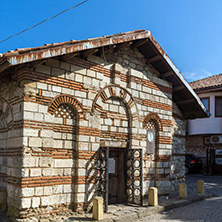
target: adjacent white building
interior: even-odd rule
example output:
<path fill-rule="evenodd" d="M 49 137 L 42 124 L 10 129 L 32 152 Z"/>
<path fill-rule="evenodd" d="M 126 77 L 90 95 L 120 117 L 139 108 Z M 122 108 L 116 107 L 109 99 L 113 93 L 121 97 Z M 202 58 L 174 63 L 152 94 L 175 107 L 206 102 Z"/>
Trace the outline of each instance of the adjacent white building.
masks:
<path fill-rule="evenodd" d="M 186 147 L 187 153 L 191 153 L 201 157 L 206 157 L 210 168 L 218 168 L 222 159 L 222 156 L 218 155 L 218 154 L 222 148 L 222 74 L 216 75 L 206 78 L 192 82 L 190 84 L 194 91 L 195 91 L 210 114 L 209 118 L 199 118 L 192 120 L 188 120 L 187 130 Z"/>

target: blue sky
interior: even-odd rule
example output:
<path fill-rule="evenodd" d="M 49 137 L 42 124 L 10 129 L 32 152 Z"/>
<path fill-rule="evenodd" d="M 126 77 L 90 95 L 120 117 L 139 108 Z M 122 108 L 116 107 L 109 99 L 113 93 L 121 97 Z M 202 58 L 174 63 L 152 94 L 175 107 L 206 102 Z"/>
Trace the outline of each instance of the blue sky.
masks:
<path fill-rule="evenodd" d="M 163 48 L 177 67 L 189 82 L 191 81 L 217 74 L 222 73 L 222 24 L 222 0 L 216 0 L 211 1 L 207 0 L 136 0 L 88 0 L 88 2 L 62 15 L 18 36 L 0 44 L 0 51 L 1 53 L 18 48 L 22 48 L 40 46 L 49 43 L 68 41 L 72 39 L 85 39 L 135 30 L 142 29 L 150 30 L 153 35 Z M 6 1 L 1 1 L 0 18 L 0 41 L 64 10 L 82 1 L 76 0 L 22 0 L 18 1 L 14 0 L 8 0 Z"/>

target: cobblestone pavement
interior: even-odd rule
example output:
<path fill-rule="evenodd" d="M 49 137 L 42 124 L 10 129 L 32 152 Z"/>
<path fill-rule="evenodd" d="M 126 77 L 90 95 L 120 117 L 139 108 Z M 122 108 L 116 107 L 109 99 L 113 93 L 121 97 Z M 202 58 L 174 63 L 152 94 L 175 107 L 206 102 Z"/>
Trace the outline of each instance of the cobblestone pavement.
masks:
<path fill-rule="evenodd" d="M 171 221 L 176 222 L 188 221 L 197 222 L 221 222 L 222 220 L 222 197 L 215 197 L 210 199 L 209 199 L 189 205 L 165 212 L 161 214 L 156 214 L 139 219 L 136 221 L 151 222 L 158 222 L 156 221 L 165 222 Z"/>
<path fill-rule="evenodd" d="M 222 198 L 222 175 L 209 176 L 200 174 L 191 174 L 187 176 L 186 181 L 188 188 L 188 189 L 193 191 L 196 192 L 196 184 L 198 179 L 204 180 L 206 193 L 213 194 L 217 196 L 221 196 Z M 222 222 L 222 219 L 221 220 Z"/>
<path fill-rule="evenodd" d="M 140 221 L 147 222 L 166 222 L 170 221 L 177 222 L 187 221 L 196 222 L 222 222 L 222 176 L 216 176 L 194 175 L 187 175 L 186 181 L 188 188 L 189 192 L 196 192 L 196 183 L 198 179 L 204 180 L 206 193 L 213 194 L 217 196 L 200 202 L 195 203 L 182 207 L 171 210 L 160 214 L 156 214 L 135 220 L 138 222 Z"/>

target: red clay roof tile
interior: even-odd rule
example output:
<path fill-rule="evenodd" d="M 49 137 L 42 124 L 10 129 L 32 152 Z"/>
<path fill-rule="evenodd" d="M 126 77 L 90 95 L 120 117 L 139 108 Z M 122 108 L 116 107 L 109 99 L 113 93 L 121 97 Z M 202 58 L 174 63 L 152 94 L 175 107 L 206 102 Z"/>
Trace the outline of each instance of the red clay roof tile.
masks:
<path fill-rule="evenodd" d="M 191 82 L 192 83 L 189 83 L 191 87 L 195 90 L 205 89 L 221 87 L 222 85 L 222 74 L 217 75 L 211 76 L 206 78 Z"/>

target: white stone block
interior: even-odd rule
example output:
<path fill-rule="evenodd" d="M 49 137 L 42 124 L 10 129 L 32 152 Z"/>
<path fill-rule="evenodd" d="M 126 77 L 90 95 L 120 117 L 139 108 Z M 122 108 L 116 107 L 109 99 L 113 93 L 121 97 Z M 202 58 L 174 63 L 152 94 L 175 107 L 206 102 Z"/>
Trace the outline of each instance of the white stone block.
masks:
<path fill-rule="evenodd" d="M 48 84 L 44 83 L 37 82 L 37 88 L 40 89 L 47 90 L 47 85 Z"/>
<path fill-rule="evenodd" d="M 87 161 L 83 159 L 79 159 L 78 163 L 78 167 L 81 168 L 85 168 L 87 163 Z"/>
<path fill-rule="evenodd" d="M 96 79 L 92 79 L 92 84 L 94 87 L 99 88 L 100 81 Z"/>
<path fill-rule="evenodd" d="M 54 166 L 59 168 L 64 167 L 62 168 L 69 167 L 73 167 L 73 160 L 71 159 L 55 159 L 54 162 Z"/>
<path fill-rule="evenodd" d="M 60 203 L 60 195 L 55 195 L 51 196 L 51 201 L 52 201 L 51 205 L 59 205 Z"/>
<path fill-rule="evenodd" d="M 45 197 L 41 197 L 41 206 L 46 206 L 50 205 L 51 201 L 52 203 L 51 196 L 47 196 Z"/>
<path fill-rule="evenodd" d="M 43 194 L 43 187 L 36 187 L 35 190 L 35 196 L 42 196 Z"/>
<path fill-rule="evenodd" d="M 41 169 L 30 169 L 30 176 L 33 177 L 40 177 L 41 175 Z"/>
<path fill-rule="evenodd" d="M 29 140 L 29 146 L 32 147 L 42 147 L 42 139 L 40 138 L 34 137 L 30 137 Z"/>
<path fill-rule="evenodd" d="M 79 135 L 79 141 L 82 142 L 89 142 L 89 136 L 81 135 Z"/>
<path fill-rule="evenodd" d="M 33 197 L 32 200 L 32 207 L 35 208 L 39 207 L 40 205 L 40 198 L 38 197 Z"/>
<path fill-rule="evenodd" d="M 58 194 L 63 193 L 63 189 L 64 185 L 55 185 L 52 187 L 52 191 L 54 194 Z"/>
<path fill-rule="evenodd" d="M 39 167 L 51 167 L 53 163 L 53 158 L 51 157 L 40 157 L 39 160 Z"/>
<path fill-rule="evenodd" d="M 43 138 L 43 147 L 44 147 L 47 148 L 45 147 L 53 148 L 54 144 L 54 142 L 53 138 Z"/>
<path fill-rule="evenodd" d="M 63 140 L 58 140 L 54 139 L 54 142 L 53 147 L 56 148 L 63 148 Z"/>
<path fill-rule="evenodd" d="M 38 112 L 39 106 L 39 104 L 35 103 L 28 102 L 24 102 L 23 104 L 23 108 L 25 112 L 26 111 Z"/>
<path fill-rule="evenodd" d="M 96 72 L 92 70 L 89 69 L 88 68 L 86 73 L 88 77 L 89 76 L 95 78 L 96 76 Z"/>
<path fill-rule="evenodd" d="M 78 97 L 86 98 L 86 92 L 79 91 L 75 91 L 75 96 Z M 91 83 L 90 82 L 90 84 L 91 84 Z"/>
<path fill-rule="evenodd" d="M 81 82 L 82 84 L 83 80 L 83 75 L 77 74 L 75 76 L 75 81 L 77 82 Z"/>
<path fill-rule="evenodd" d="M 57 139 L 61 139 L 62 137 L 62 133 L 54 132 L 53 133 L 53 138 Z"/>
<path fill-rule="evenodd" d="M 38 137 L 38 134 L 39 130 L 37 129 L 24 128 L 23 130 L 24 136 L 29 136 Z"/>
<path fill-rule="evenodd" d="M 57 86 L 52 86 L 52 91 L 57 92 L 61 92 L 61 87 Z"/>
<path fill-rule="evenodd" d="M 43 191 L 44 189 L 44 195 L 52 195 L 52 187 L 50 186 L 44 186 Z"/>
<path fill-rule="evenodd" d="M 54 121 L 54 115 L 48 114 L 44 114 L 44 121 L 46 122 L 53 123 Z"/>
<path fill-rule="evenodd" d="M 23 114 L 23 118 L 26 120 L 33 120 L 34 118 L 34 114 L 35 113 L 31 112 L 24 111 Z M 20 120 L 18 119 L 16 118 L 16 120 Z M 20 114 L 20 113 L 19 112 L 19 114 Z M 22 116 L 22 115 L 21 114 L 21 116 Z M 22 118 L 21 117 L 21 119 L 22 119 Z"/>
<path fill-rule="evenodd" d="M 46 177 L 52 176 L 52 169 L 42 169 L 42 175 Z"/>
<path fill-rule="evenodd" d="M 34 113 L 34 120 L 37 121 L 43 121 L 43 114 L 41 113 Z"/>
<path fill-rule="evenodd" d="M 77 169 L 79 177 L 80 176 L 86 176 L 87 174 L 87 170 L 85 169 Z"/>
<path fill-rule="evenodd" d="M 60 204 L 64 204 L 67 203 L 67 195 L 65 194 L 60 194 Z"/>
<path fill-rule="evenodd" d="M 96 78 L 100 80 L 103 80 L 103 76 L 105 76 L 101 73 L 100 72 L 96 72 Z"/>
<path fill-rule="evenodd" d="M 112 112 L 118 112 L 118 106 L 116 105 L 112 105 L 112 103 L 109 107 L 109 110 Z"/>
<path fill-rule="evenodd" d="M 29 197 L 34 196 L 34 188 L 23 188 L 22 187 L 21 192 L 22 197 Z"/>
<path fill-rule="evenodd" d="M 65 168 L 63 173 L 65 177 L 66 176 L 71 176 L 72 174 L 72 168 Z M 73 167 L 75 164 L 75 160 L 73 163 Z"/>
<path fill-rule="evenodd" d="M 75 188 L 70 184 L 65 184 L 64 187 L 64 193 L 69 193 L 74 192 L 73 188 Z"/>
<path fill-rule="evenodd" d="M 31 206 L 31 198 L 22 198 L 21 201 L 21 208 L 24 209 L 32 207 Z"/>
<path fill-rule="evenodd" d="M 66 139 L 65 143 L 65 147 L 63 148 L 68 149 L 72 149 L 73 147 L 73 141 L 67 141 Z"/>
<path fill-rule="evenodd" d="M 23 156 L 23 167 L 35 167 L 36 163 L 36 158 L 34 157 L 29 156 L 25 156 L 24 158 Z"/>
<path fill-rule="evenodd" d="M 42 92 L 42 96 L 44 96 L 54 98 L 60 94 L 59 92 L 43 91 Z M 48 87 L 49 87 L 49 86 L 48 85 Z"/>
<path fill-rule="evenodd" d="M 99 143 L 92 143 L 92 151 L 97 151 L 99 149 L 100 145 Z"/>
<path fill-rule="evenodd" d="M 89 148 L 89 143 L 84 142 L 86 143 L 82 142 L 77 143 L 79 144 L 79 150 L 86 150 L 86 152 Z"/>
<path fill-rule="evenodd" d="M 40 136 L 42 137 L 53 138 L 54 131 L 52 130 L 43 130 L 45 129 L 41 130 Z"/>
<path fill-rule="evenodd" d="M 79 184 L 81 185 L 77 185 L 77 191 L 78 193 L 82 193 L 86 192 L 86 185 L 84 184 Z"/>
<path fill-rule="evenodd" d="M 112 120 L 110 119 L 105 119 L 105 125 L 110 125 L 111 127 L 112 123 Z"/>

